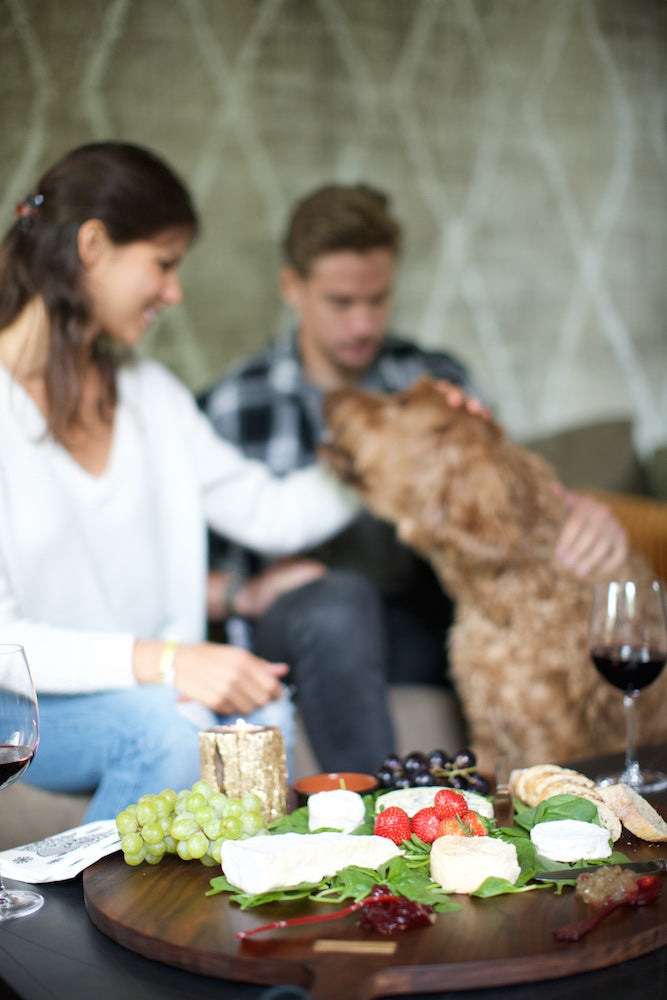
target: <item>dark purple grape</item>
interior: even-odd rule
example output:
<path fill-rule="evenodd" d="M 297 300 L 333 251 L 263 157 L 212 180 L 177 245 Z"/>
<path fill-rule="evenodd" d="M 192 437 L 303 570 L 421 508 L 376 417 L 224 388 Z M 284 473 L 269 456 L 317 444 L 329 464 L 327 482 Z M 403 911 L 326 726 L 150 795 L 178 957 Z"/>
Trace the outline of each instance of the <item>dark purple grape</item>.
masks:
<path fill-rule="evenodd" d="M 418 751 L 414 751 L 407 755 L 403 762 L 403 768 L 407 774 L 415 774 L 418 772 L 428 769 L 428 760 L 425 754 Z"/>
<path fill-rule="evenodd" d="M 479 774 L 474 774 L 469 776 L 468 780 L 469 784 L 469 789 L 482 795 L 489 795 L 490 787 L 488 780 Z"/>
<path fill-rule="evenodd" d="M 387 754 L 375 775 L 381 788 L 401 788 L 440 786 L 474 791 L 483 795 L 488 795 L 490 788 L 488 780 L 476 771 L 476 755 L 469 747 L 462 747 L 452 757 L 443 748 L 436 748 L 427 753 L 420 751 L 412 751 L 403 758 L 394 752 Z"/>
<path fill-rule="evenodd" d="M 385 757 L 380 765 L 381 769 L 386 769 L 395 772 L 403 770 L 403 762 L 401 757 L 395 753 L 390 753 Z"/>
<path fill-rule="evenodd" d="M 450 777 L 449 781 L 449 785 L 454 788 L 461 790 L 469 790 L 469 781 L 465 775 L 455 774 Z"/>
<path fill-rule="evenodd" d="M 436 777 L 428 770 L 425 771 L 421 771 L 416 773 L 413 778 L 413 783 L 415 787 L 428 787 L 436 785 Z"/>
<path fill-rule="evenodd" d="M 393 771 L 386 768 L 378 770 L 375 774 L 375 776 L 381 788 L 392 788 L 393 786 L 395 776 Z"/>
<path fill-rule="evenodd" d="M 476 764 L 476 756 L 469 748 L 463 748 L 458 751 L 454 760 L 454 766 L 461 769 L 465 768 L 474 767 Z"/>
<path fill-rule="evenodd" d="M 448 761 L 449 757 L 446 751 L 442 749 L 433 749 L 429 755 L 429 764 L 430 768 L 438 768 L 442 769 Z"/>

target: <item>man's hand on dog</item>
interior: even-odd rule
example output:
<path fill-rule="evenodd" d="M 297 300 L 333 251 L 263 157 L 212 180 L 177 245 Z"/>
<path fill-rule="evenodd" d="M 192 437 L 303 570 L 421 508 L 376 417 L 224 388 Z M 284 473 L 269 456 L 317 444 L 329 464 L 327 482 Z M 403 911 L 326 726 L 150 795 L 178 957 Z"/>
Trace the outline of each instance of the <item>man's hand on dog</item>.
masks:
<path fill-rule="evenodd" d="M 561 487 L 564 504 L 568 512 L 566 521 L 556 546 L 556 556 L 566 567 L 579 577 L 595 574 L 613 573 L 628 553 L 628 538 L 625 530 L 608 507 L 592 497 L 568 491 Z"/>
<path fill-rule="evenodd" d="M 440 380 L 435 381 L 435 386 L 445 397 L 448 404 L 453 407 L 458 408 L 464 407 L 469 413 L 478 415 L 488 419 L 490 418 L 490 412 L 486 406 L 477 398 L 471 395 L 467 395 L 461 387 L 446 380 Z"/>

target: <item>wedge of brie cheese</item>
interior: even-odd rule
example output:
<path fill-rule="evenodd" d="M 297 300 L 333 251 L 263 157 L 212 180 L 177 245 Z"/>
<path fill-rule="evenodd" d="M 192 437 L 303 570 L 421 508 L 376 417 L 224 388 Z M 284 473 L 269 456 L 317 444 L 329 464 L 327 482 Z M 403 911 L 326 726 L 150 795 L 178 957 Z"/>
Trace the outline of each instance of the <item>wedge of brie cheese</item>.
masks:
<path fill-rule="evenodd" d="M 343 833 L 325 832 L 318 834 L 303 834 L 291 833 L 255 836 L 244 840 L 228 840 L 222 843 L 221 864 L 224 875 L 231 884 L 247 893 L 255 895 L 276 889 L 293 887 L 302 883 L 315 884 L 351 865 L 374 869 L 402 852 L 390 839 L 376 836 L 356 836 Z"/>
<path fill-rule="evenodd" d="M 530 837 L 539 854 L 553 861 L 568 862 L 606 858 L 612 853 L 609 831 L 605 828 L 592 823 L 566 819 L 536 824 L 531 830 Z"/>

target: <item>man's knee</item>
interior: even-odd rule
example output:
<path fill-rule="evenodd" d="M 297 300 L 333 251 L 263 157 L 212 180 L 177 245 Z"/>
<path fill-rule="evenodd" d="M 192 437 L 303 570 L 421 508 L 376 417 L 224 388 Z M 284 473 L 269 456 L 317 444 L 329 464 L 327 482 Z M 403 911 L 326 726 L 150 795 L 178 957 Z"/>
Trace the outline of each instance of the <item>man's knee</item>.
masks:
<path fill-rule="evenodd" d="M 360 629 L 369 635 L 378 634 L 384 627 L 382 602 L 376 587 L 360 573 L 344 570 L 333 570 L 309 585 L 297 607 L 297 619 L 322 636 L 327 636 L 330 640 L 343 639 L 352 632 L 357 635 Z"/>
<path fill-rule="evenodd" d="M 386 626 L 381 598 L 375 587 L 364 577 L 356 572 L 344 570 L 332 570 L 322 577 L 280 598 L 257 624 L 253 648 L 258 655 L 273 659 L 285 660 L 296 670 L 304 658 L 310 663 L 317 651 L 322 651 L 328 662 L 344 659 L 346 663 L 360 656 L 374 660 L 382 657 L 386 644 Z M 337 651 L 348 650 L 345 657 L 338 656 Z"/>
<path fill-rule="evenodd" d="M 354 571 L 337 569 L 330 571 L 324 576 L 310 584 L 306 604 L 311 603 L 315 606 L 325 605 L 329 608 L 339 608 L 345 612 L 361 616 L 372 614 L 380 614 L 382 605 L 378 589 L 364 575 Z"/>

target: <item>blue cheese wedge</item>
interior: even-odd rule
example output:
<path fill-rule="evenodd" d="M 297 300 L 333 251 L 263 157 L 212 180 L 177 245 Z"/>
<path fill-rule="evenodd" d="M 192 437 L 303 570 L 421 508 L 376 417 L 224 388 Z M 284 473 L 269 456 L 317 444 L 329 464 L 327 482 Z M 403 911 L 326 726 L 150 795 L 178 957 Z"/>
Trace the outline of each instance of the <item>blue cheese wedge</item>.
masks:
<path fill-rule="evenodd" d="M 238 889 L 253 895 L 306 883 L 315 884 L 351 865 L 374 869 L 402 852 L 390 839 L 374 836 L 357 836 L 343 833 L 325 832 L 317 834 L 303 834 L 291 833 L 255 836 L 244 840 L 228 840 L 223 842 L 221 853 L 222 870 L 228 881 Z"/>
<path fill-rule="evenodd" d="M 421 809 L 433 806 L 436 794 L 440 789 L 438 785 L 419 788 L 397 789 L 378 796 L 375 807 L 377 812 L 390 806 L 397 806 L 403 809 L 411 818 Z M 487 818 L 493 818 L 493 807 L 491 802 L 483 796 L 473 792 L 455 789 L 465 798 L 469 809 Z"/>
<path fill-rule="evenodd" d="M 311 794 L 308 799 L 308 826 L 310 831 L 326 828 L 349 833 L 356 829 L 365 821 L 365 807 L 362 797 L 357 793 L 343 788 Z"/>
<path fill-rule="evenodd" d="M 558 820 L 536 824 L 531 830 L 530 837 L 539 854 L 553 861 L 562 862 L 573 862 L 581 860 L 591 860 L 609 857 L 612 853 L 609 830 L 593 823 L 571 820 Z"/>

